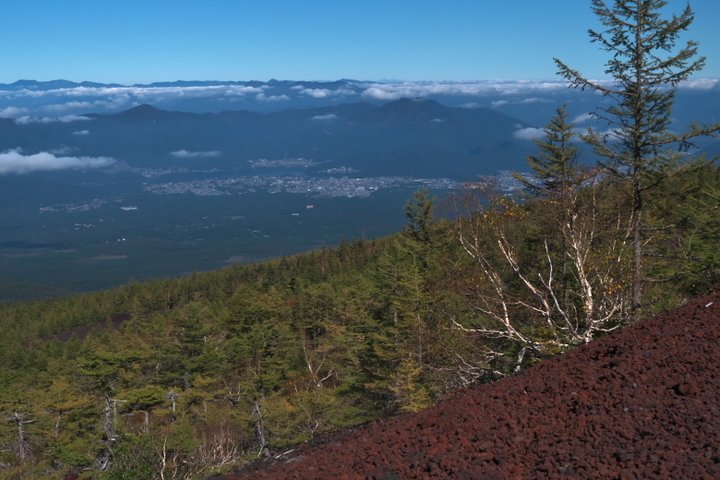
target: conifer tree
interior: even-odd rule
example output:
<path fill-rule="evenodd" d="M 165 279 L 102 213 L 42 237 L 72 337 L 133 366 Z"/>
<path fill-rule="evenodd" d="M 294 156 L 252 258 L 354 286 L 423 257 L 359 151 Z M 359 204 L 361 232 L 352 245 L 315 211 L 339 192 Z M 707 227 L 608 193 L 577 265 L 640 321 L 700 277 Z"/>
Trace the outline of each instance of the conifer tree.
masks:
<path fill-rule="evenodd" d="M 608 133 L 591 129 L 581 138 L 593 147 L 596 153 L 605 158 L 601 165 L 608 172 L 617 178 L 629 181 L 632 192 L 632 210 L 631 229 L 634 247 L 633 258 L 632 306 L 636 313 L 642 305 L 642 290 L 645 279 L 643 269 L 643 212 L 646 191 L 652 188 L 676 166 L 680 157 L 676 150 L 690 147 L 692 138 L 704 135 L 710 135 L 720 130 L 720 124 L 708 126 L 693 124 L 683 133 L 677 134 L 670 132 L 671 114 L 678 84 L 704 67 L 705 57 L 696 58 L 698 42 L 690 41 L 682 48 L 675 48 L 679 37 L 693 21 L 694 15 L 689 4 L 680 15 L 665 20 L 659 11 L 668 3 L 663 0 L 614 0 L 612 8 L 602 0 L 592 0 L 593 11 L 607 29 L 603 32 L 588 31 L 592 41 L 611 54 L 605 72 L 615 81 L 611 85 L 591 80 L 559 60 L 555 59 L 560 75 L 569 81 L 572 87 L 593 90 L 612 100 L 610 106 L 598 108 L 595 116 L 609 125 Z"/>
<path fill-rule="evenodd" d="M 549 196 L 563 193 L 570 187 L 577 184 L 580 167 L 577 162 L 580 148 L 571 142 L 576 133 L 572 130 L 575 125 L 568 123 L 568 116 L 565 104 L 556 109 L 557 113 L 543 129 L 544 137 L 533 139 L 540 152 L 537 156 L 527 156 L 527 162 L 533 173 L 533 178 L 528 178 L 516 172 L 514 176 L 521 184 L 524 190 L 534 196 Z"/>
<path fill-rule="evenodd" d="M 414 241 L 418 242 L 423 252 L 430 248 L 432 239 L 432 228 L 435 222 L 434 216 L 435 204 L 437 197 L 430 197 L 430 192 L 426 189 L 414 191 L 411 199 L 405 204 L 404 211 L 410 223 L 403 230 L 411 236 Z"/>

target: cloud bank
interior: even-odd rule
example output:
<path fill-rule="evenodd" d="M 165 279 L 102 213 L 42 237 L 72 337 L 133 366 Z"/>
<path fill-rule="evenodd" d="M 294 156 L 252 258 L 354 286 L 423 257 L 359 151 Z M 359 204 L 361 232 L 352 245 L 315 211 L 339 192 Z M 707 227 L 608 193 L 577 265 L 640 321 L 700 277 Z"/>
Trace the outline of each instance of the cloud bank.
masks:
<path fill-rule="evenodd" d="M 186 104 L 202 110 L 204 104 L 218 111 L 223 110 L 222 104 L 243 102 L 243 108 L 269 110 L 282 108 L 286 105 L 295 106 L 296 99 L 303 106 L 311 102 L 369 101 L 384 102 L 407 98 L 427 97 L 472 108 L 487 106 L 495 108 L 510 105 L 555 102 L 554 96 L 568 89 L 568 83 L 561 79 L 547 81 L 539 80 L 505 80 L 385 82 L 371 82 L 349 81 L 345 83 L 331 82 L 233 82 L 211 85 L 189 85 L 184 82 L 161 84 L 126 86 L 115 85 L 95 86 L 78 86 L 63 88 L 19 88 L 8 85 L 0 86 L 0 117 L 15 118 L 22 124 L 49 122 L 46 118 L 71 113 L 77 114 L 115 112 L 143 104 L 150 104 L 159 108 L 182 110 Z M 720 79 L 700 78 L 683 82 L 678 86 L 681 91 L 720 91 Z M 613 80 L 591 80 L 601 85 L 612 86 Z"/>
<path fill-rule="evenodd" d="M 367 98 L 371 99 L 392 101 L 401 98 L 410 98 L 445 95 L 460 96 L 472 96 L 511 95 L 534 93 L 550 92 L 568 88 L 567 81 L 514 81 L 490 80 L 488 81 L 460 82 L 414 82 L 392 83 L 380 83 L 368 84 L 362 95 Z M 543 100 L 536 97 L 528 100 L 530 103 Z"/>
<path fill-rule="evenodd" d="M 115 162 L 114 158 L 104 157 L 60 157 L 48 152 L 43 152 L 31 155 L 23 155 L 20 149 L 15 149 L 0 154 L 0 175 L 9 174 L 24 174 L 36 171 L 50 171 L 70 169 L 100 168 L 109 166 Z"/>
<path fill-rule="evenodd" d="M 63 123 L 67 123 L 79 121 L 89 121 L 93 119 L 84 116 L 72 115 L 68 115 L 61 117 L 54 118 L 48 117 L 35 117 L 25 116 L 15 119 L 15 123 L 19 125 L 26 125 L 34 123 L 54 123 L 58 122 Z"/>

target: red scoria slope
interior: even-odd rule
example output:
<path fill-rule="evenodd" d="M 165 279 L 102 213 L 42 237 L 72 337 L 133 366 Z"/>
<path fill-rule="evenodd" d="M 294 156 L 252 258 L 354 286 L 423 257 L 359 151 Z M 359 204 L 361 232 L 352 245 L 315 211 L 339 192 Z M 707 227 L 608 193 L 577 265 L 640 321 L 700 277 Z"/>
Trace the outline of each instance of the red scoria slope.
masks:
<path fill-rule="evenodd" d="M 535 366 L 523 374 L 464 391 L 427 410 L 326 436 L 223 477 L 227 480 L 244 479 L 472 479 L 719 479 L 720 467 L 720 295 L 699 299 L 674 311 L 637 324 Z"/>

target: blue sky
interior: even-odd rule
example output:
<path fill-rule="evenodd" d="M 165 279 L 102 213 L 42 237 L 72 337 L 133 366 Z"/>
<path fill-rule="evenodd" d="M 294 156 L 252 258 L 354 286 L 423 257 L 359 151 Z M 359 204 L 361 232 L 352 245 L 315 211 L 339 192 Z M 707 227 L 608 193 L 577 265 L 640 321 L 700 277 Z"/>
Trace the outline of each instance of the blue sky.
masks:
<path fill-rule="evenodd" d="M 588 41 L 587 28 L 601 29 L 591 10 L 589 0 L 383 0 L 276 0 L 272 1 L 218 0 L 84 1 L 26 0 L 4 3 L 2 10 L 3 27 L 0 31 L 0 83 L 10 83 L 20 79 L 114 82 L 126 85 L 175 80 L 333 80 L 343 78 L 366 80 L 398 79 L 403 80 L 555 79 L 554 56 L 591 78 L 604 78 L 603 66 L 608 56 Z M 695 76 L 720 78 L 720 0 L 693 0 L 696 20 L 681 40 L 699 40 L 701 54 L 709 57 L 705 69 Z M 666 14 L 681 13 L 687 0 L 669 0 Z"/>

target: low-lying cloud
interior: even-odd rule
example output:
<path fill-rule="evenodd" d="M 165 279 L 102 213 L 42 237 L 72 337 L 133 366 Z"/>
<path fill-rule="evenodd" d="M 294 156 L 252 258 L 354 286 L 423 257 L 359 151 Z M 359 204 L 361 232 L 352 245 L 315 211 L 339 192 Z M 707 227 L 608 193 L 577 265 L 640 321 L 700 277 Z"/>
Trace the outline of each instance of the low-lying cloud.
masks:
<path fill-rule="evenodd" d="M 340 89 L 334 89 L 318 88 L 314 89 L 308 88 L 299 89 L 299 94 L 309 96 L 315 98 L 326 98 L 336 96 L 344 96 L 353 95 L 357 93 L 353 90 L 338 88 Z M 295 89 L 294 87 L 291 89 Z"/>
<path fill-rule="evenodd" d="M 93 108 L 94 104 L 90 102 L 84 101 L 81 102 L 77 101 L 73 101 L 60 104 L 52 104 L 43 106 L 42 109 L 45 111 L 57 114 L 69 110 L 82 108 L 85 109 L 89 109 Z"/>
<path fill-rule="evenodd" d="M 311 117 L 314 120 L 332 120 L 337 118 L 338 116 L 335 114 L 327 114 L 323 115 L 319 115 Z"/>
<path fill-rule="evenodd" d="M 379 83 L 369 84 L 362 95 L 367 98 L 378 100 L 396 100 L 400 98 L 409 98 L 445 95 L 476 96 L 507 95 L 515 95 L 533 92 L 537 93 L 557 91 L 568 87 L 568 83 L 564 81 L 512 81 L 492 80 L 490 81 L 453 82 L 413 82 L 391 83 Z M 542 101 L 541 97 L 533 97 L 525 100 L 531 102 Z"/>
<path fill-rule="evenodd" d="M 15 119 L 15 123 L 19 125 L 26 125 L 34 123 L 39 123 L 43 124 L 60 122 L 61 123 L 67 123 L 79 121 L 89 121 L 93 119 L 85 116 L 73 115 L 66 115 L 66 116 L 54 118 L 52 117 L 34 117 L 26 116 L 20 117 Z"/>
<path fill-rule="evenodd" d="M 264 102 L 270 102 L 287 101 L 291 99 L 285 94 L 279 95 L 266 96 L 264 93 L 260 93 L 255 96 L 256 100 Z"/>
<path fill-rule="evenodd" d="M 542 137 L 545 133 L 543 129 L 539 128 L 531 127 L 522 128 L 513 132 L 513 136 L 518 139 L 525 140 L 531 140 Z"/>
<path fill-rule="evenodd" d="M 544 103 L 551 103 L 552 101 L 548 99 L 536 97 L 532 97 L 530 98 L 526 98 L 518 101 L 515 103 L 523 104 Z"/>
<path fill-rule="evenodd" d="M 42 152 L 30 155 L 23 155 L 20 149 L 14 149 L 0 154 L 0 175 L 9 174 L 25 174 L 37 171 L 52 171 L 70 169 L 101 168 L 109 166 L 115 162 L 114 158 L 106 157 L 74 157 L 60 156 L 47 152 Z"/>
<path fill-rule="evenodd" d="M 168 154 L 172 156 L 178 158 L 209 158 L 222 156 L 222 152 L 218 151 L 189 151 L 182 149 L 184 150 L 173 151 Z"/>
<path fill-rule="evenodd" d="M 11 118 L 24 115 L 29 111 L 25 108 L 21 108 L 10 106 L 0 110 L 0 117 L 5 118 Z"/>
<path fill-rule="evenodd" d="M 527 98 L 524 98 L 512 100 L 513 101 L 502 99 L 504 100 L 491 101 L 490 103 L 492 108 L 500 107 L 506 105 L 525 105 L 539 103 L 552 103 L 552 100 L 540 97 L 531 97 Z"/>

